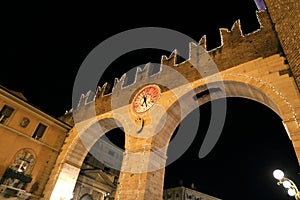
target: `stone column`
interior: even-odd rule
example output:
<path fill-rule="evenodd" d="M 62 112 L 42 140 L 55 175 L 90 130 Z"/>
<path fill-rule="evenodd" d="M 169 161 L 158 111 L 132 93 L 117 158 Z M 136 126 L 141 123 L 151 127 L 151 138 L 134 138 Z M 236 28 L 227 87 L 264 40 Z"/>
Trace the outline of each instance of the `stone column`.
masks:
<path fill-rule="evenodd" d="M 77 167 L 67 163 L 63 163 L 60 170 L 57 181 L 56 182 L 53 191 L 51 195 L 50 200 L 70 200 L 73 196 L 73 190 L 74 190 L 78 175 L 79 175 L 80 170 L 81 169 Z"/>
<path fill-rule="evenodd" d="M 300 162 L 300 122 L 299 120 L 295 121 L 296 120 L 292 120 L 288 121 L 283 121 L 283 124 L 292 142 L 295 152 L 298 162 L 299 164 Z"/>
<path fill-rule="evenodd" d="M 166 155 L 159 151 L 155 151 L 153 147 L 149 148 L 145 148 L 134 151 L 130 150 L 125 151 L 123 159 L 122 166 L 116 193 L 115 198 L 117 200 L 150 200 L 161 200 L 163 195 L 163 188 L 164 178 L 166 159 Z"/>

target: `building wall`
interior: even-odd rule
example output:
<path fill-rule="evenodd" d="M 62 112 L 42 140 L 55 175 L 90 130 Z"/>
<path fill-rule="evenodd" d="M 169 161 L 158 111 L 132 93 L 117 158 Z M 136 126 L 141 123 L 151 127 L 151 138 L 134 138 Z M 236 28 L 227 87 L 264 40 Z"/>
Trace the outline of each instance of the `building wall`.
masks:
<path fill-rule="evenodd" d="M 4 176 L 7 169 L 13 165 L 17 153 L 24 150 L 29 152 L 33 155 L 34 159 L 32 166 L 32 170 L 23 172 L 29 175 L 33 179 L 24 189 L 27 193 L 31 192 L 38 196 L 42 195 L 46 183 L 49 178 L 50 173 L 53 167 L 67 134 L 71 127 L 68 125 L 54 118 L 34 107 L 24 100 L 15 95 L 5 88 L 0 88 L 0 110 L 6 105 L 14 109 L 10 117 L 5 120 L 5 122 L 0 123 L 0 179 L 4 180 Z M 46 125 L 45 131 L 41 138 L 33 138 L 33 135 L 39 123 Z M 28 126 L 22 126 L 21 124 L 25 117 L 29 120 Z"/>
<path fill-rule="evenodd" d="M 184 187 L 176 187 L 172 188 L 169 188 L 164 190 L 163 196 L 163 200 L 220 200 L 220 199 L 204 193 L 200 192 L 195 189 L 188 188 Z"/>
<path fill-rule="evenodd" d="M 291 69 L 293 75 L 296 81 L 299 89 L 300 83 L 300 42 L 299 44 L 300 38 L 300 25 L 299 21 L 300 17 L 300 0 L 264 0 L 267 7 L 267 10 L 272 20 L 275 29 L 286 57 Z"/>

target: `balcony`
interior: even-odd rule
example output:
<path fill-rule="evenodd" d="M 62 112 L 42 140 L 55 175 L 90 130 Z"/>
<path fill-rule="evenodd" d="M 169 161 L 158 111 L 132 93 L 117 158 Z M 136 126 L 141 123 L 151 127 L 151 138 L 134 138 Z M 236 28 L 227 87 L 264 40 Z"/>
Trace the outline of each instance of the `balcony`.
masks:
<path fill-rule="evenodd" d="M 18 172 L 10 168 L 8 168 L 4 174 L 0 181 L 0 194 L 5 198 L 15 197 L 24 198 L 24 199 L 28 197 L 30 194 L 25 191 L 27 185 L 32 181 L 32 177 L 28 175 Z"/>

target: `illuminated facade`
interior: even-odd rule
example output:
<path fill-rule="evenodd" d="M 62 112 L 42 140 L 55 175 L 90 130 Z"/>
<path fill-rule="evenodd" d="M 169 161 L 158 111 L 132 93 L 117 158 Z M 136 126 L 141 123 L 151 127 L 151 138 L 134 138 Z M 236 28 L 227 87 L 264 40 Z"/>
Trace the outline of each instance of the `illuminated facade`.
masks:
<path fill-rule="evenodd" d="M 66 137 L 71 126 L 49 115 L 30 104 L 22 94 L 2 87 L 0 89 L 0 164 L 0 199 L 4 199 L 17 196 L 19 199 L 34 198 L 39 199 L 42 195 L 43 191 L 55 162 Z"/>
<path fill-rule="evenodd" d="M 165 189 L 163 193 L 163 200 L 222 200 L 218 198 L 212 196 L 198 191 L 193 187 L 189 188 L 181 186 L 180 187 L 176 187 Z"/>

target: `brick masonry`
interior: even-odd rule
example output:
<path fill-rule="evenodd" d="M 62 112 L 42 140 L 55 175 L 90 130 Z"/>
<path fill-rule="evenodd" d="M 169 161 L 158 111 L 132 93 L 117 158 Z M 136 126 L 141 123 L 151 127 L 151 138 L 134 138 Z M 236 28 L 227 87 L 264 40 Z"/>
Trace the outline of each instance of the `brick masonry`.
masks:
<path fill-rule="evenodd" d="M 300 4 L 299 0 L 264 0 L 268 10 L 268 12 L 271 18 L 282 47 L 288 63 L 291 69 L 296 81 L 299 89 L 300 83 Z"/>

